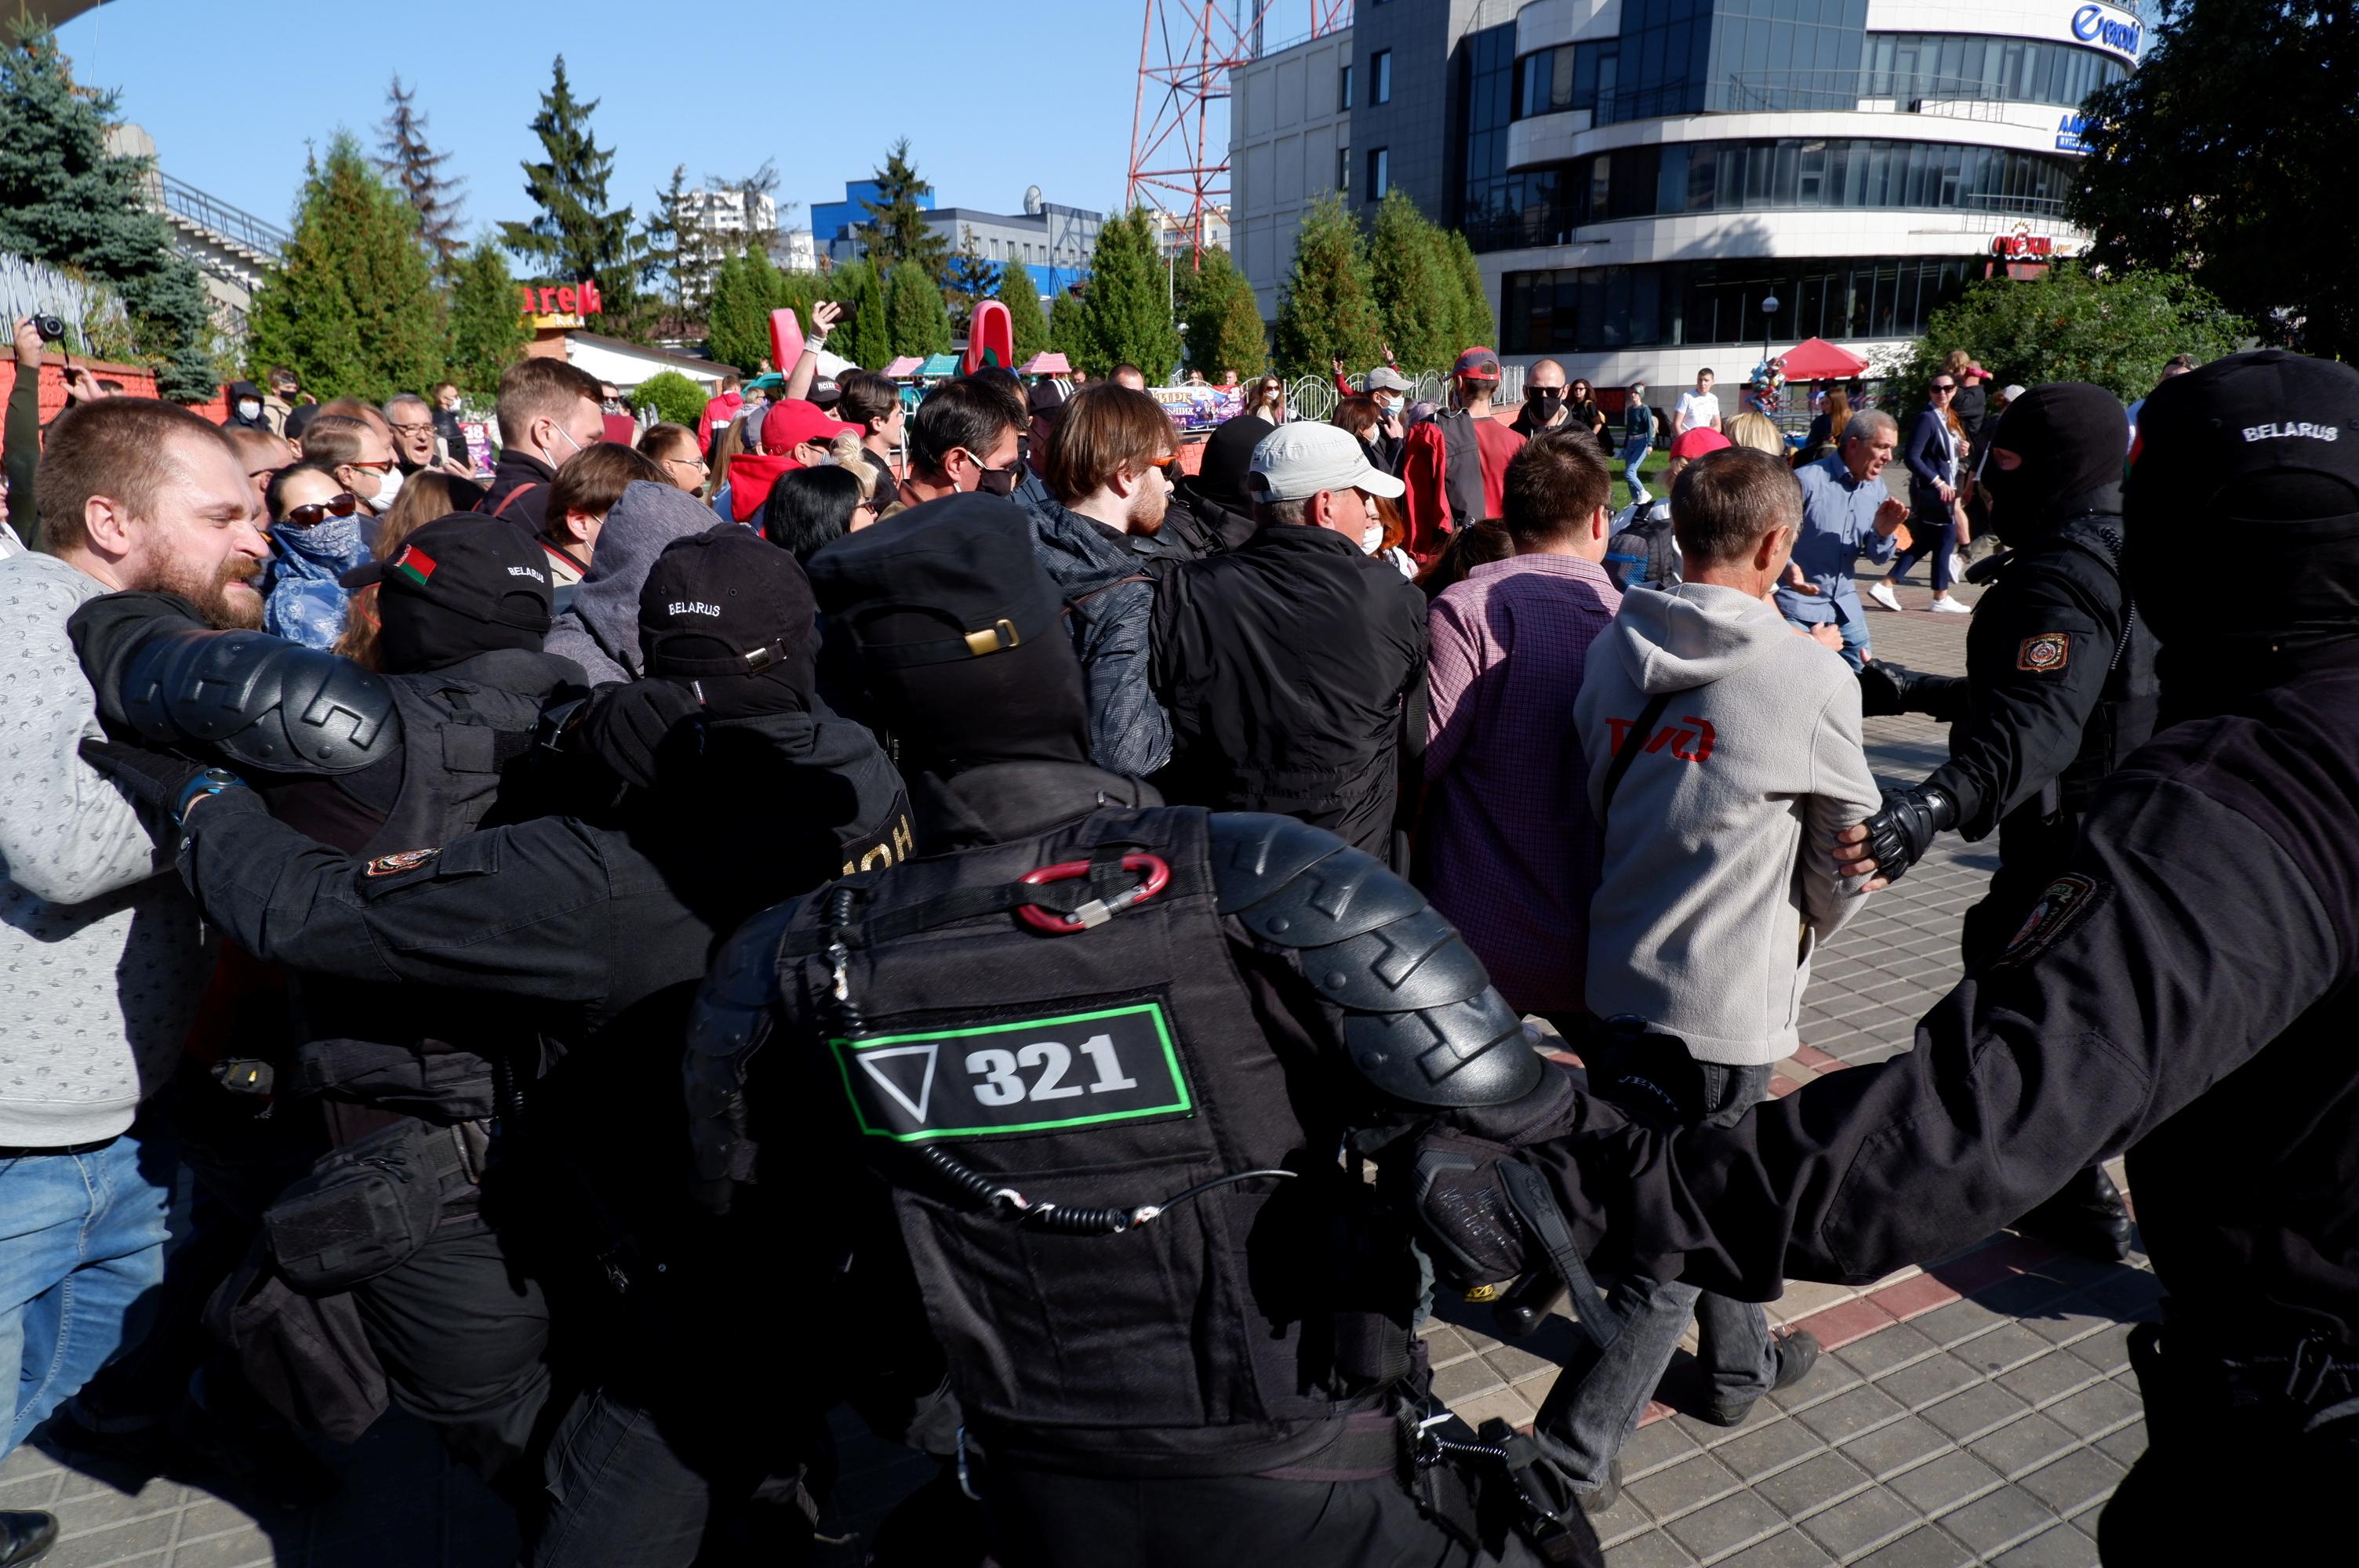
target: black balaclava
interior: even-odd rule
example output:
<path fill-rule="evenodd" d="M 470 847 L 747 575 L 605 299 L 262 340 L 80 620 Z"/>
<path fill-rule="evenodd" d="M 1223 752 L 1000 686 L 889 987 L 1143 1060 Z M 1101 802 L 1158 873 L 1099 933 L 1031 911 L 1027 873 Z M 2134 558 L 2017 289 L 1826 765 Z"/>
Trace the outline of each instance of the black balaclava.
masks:
<path fill-rule="evenodd" d="M 2287 678 L 2305 654 L 2359 636 L 2359 369 L 2276 350 L 2233 354 L 2161 384 L 2140 410 L 2139 449 L 2126 490 L 2126 577 L 2139 611 L 2160 639 L 2166 718 L 2185 717 Z M 2238 586 L 2223 592 L 2218 567 L 2232 561 Z"/>
<path fill-rule="evenodd" d="M 2024 460 L 2014 470 L 2003 470 L 1995 457 L 1981 466 L 1980 481 L 1995 500 L 1996 525 L 2013 546 L 2023 546 L 2073 516 L 2090 513 L 2118 514 L 2121 505 L 2120 484 L 2128 436 L 2126 411 L 2112 392 L 2087 383 L 2055 383 L 2035 386 L 2006 408 L 1989 444 Z"/>

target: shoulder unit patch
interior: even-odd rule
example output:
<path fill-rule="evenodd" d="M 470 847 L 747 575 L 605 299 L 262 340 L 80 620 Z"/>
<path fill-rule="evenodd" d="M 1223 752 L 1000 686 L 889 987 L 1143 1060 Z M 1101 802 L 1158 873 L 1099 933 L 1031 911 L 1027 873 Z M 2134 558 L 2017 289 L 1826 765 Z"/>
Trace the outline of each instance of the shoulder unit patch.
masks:
<path fill-rule="evenodd" d="M 371 878 L 398 875 L 428 863 L 440 853 L 440 848 L 427 848 L 398 852 L 375 858 L 367 862 L 364 874 Z"/>
<path fill-rule="evenodd" d="M 2076 873 L 2059 878 L 2047 887 L 2038 901 L 1994 965 L 2021 964 L 2036 957 L 2078 924 L 2103 897 L 2104 889 L 2090 877 Z"/>
<path fill-rule="evenodd" d="M 2019 647 L 2017 665 L 2019 670 L 2040 674 L 2055 673 L 2065 669 L 2070 662 L 2071 634 L 2064 632 L 2049 632 L 2026 638 Z"/>

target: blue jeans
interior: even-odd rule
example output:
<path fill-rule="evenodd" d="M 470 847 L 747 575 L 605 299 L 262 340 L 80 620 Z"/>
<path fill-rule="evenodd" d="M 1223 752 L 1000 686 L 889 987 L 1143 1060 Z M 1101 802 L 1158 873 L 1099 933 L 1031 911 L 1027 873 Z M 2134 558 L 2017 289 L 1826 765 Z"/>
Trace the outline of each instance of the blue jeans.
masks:
<path fill-rule="evenodd" d="M 1870 636 L 1862 622 L 1839 618 L 1834 623 L 1843 640 L 1842 656 L 1855 674 L 1862 669 L 1871 647 Z M 1788 624 L 1807 632 L 1810 630 L 1813 623 L 1806 622 L 1789 616 L 1787 620 Z"/>
<path fill-rule="evenodd" d="M 1633 502 L 1643 503 L 1651 499 L 1641 479 L 1640 472 L 1644 460 L 1651 449 L 1651 440 L 1633 438 L 1625 442 L 1622 454 L 1630 497 Z"/>
<path fill-rule="evenodd" d="M 162 1279 L 172 1183 L 169 1162 L 128 1132 L 100 1147 L 78 1153 L 27 1153 L 0 1160 L 0 1367 L 19 1366 L 19 1383 L 0 1457 L 5 1457 L 62 1401 L 78 1391 L 109 1359 L 145 1333 L 144 1314 Z"/>
<path fill-rule="evenodd" d="M 1545 1399 L 1535 1422 L 1534 1438 L 1566 1471 L 1577 1490 L 1592 1490 L 1607 1481 L 1610 1464 L 1633 1433 L 1672 1358 L 1690 1315 L 1699 1328 L 1699 1358 L 1714 1404 L 1739 1405 L 1767 1393 L 1776 1377 L 1777 1357 L 1762 1306 L 1716 1295 L 1683 1282 L 1660 1283 L 1641 1276 L 1601 1277 L 1603 1303 L 1574 1301 L 1573 1310 L 1603 1332 L 1579 1334 L 1574 1353 Z M 1712 1107 L 1702 1124 L 1728 1126 L 1767 1097 L 1768 1066 L 1734 1067 L 1699 1063 Z"/>

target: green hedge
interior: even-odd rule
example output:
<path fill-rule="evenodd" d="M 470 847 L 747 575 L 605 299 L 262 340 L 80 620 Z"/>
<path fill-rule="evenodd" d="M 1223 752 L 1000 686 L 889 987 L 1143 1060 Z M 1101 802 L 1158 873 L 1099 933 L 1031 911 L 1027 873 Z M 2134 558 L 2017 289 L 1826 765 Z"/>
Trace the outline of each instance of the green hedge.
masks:
<path fill-rule="evenodd" d="M 633 406 L 641 409 L 652 407 L 660 419 L 695 428 L 709 400 L 707 391 L 681 373 L 665 371 L 641 383 L 633 394 Z"/>

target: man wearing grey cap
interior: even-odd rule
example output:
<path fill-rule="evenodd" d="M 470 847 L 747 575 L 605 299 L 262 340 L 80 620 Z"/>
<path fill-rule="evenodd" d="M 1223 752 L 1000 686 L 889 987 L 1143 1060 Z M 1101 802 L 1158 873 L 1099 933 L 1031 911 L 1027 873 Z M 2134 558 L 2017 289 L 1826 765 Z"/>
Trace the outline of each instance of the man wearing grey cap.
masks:
<path fill-rule="evenodd" d="M 1373 467 L 1358 439 L 1335 426 L 1299 420 L 1275 428 L 1255 449 L 1248 477 L 1258 528 L 1234 551 L 1181 564 L 1162 581 L 1153 624 L 1153 679 L 1172 717 L 1173 761 L 1157 780 L 1169 800 L 1222 810 L 1266 811 L 1296 816 L 1380 858 L 1393 857 L 1398 769 L 1421 758 L 1424 730 L 1426 621 L 1423 598 L 1388 565 L 1368 554 L 1381 535 L 1375 498 L 1399 498 L 1403 481 Z"/>

